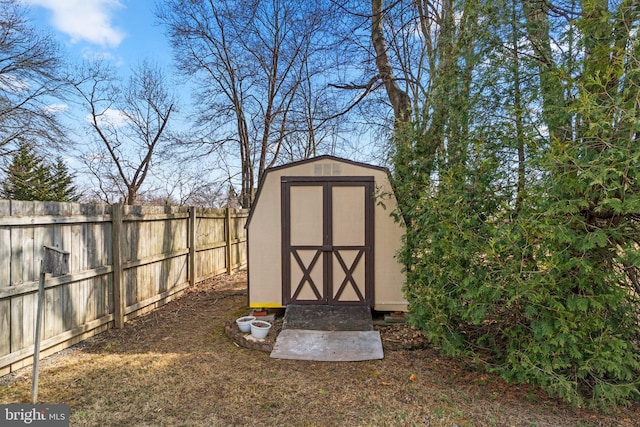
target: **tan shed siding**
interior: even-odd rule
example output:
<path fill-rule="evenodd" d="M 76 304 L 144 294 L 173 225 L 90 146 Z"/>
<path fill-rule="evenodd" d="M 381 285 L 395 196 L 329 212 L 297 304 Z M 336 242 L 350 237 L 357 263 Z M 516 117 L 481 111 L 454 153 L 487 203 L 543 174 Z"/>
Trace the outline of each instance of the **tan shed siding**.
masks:
<path fill-rule="evenodd" d="M 323 239 L 322 219 L 323 209 L 322 199 L 323 195 L 321 186 L 302 186 L 291 188 L 291 200 L 302 201 L 299 203 L 293 203 L 290 210 L 291 224 L 291 245 L 322 245 Z"/>
<path fill-rule="evenodd" d="M 375 211 L 376 222 L 375 227 L 375 277 L 376 275 L 374 309 L 381 311 L 407 311 L 407 303 L 402 291 L 405 279 L 402 269 L 402 264 L 398 261 L 397 254 L 401 247 L 403 229 L 394 220 L 391 215 L 397 204 L 394 196 L 383 201 L 384 206 L 376 202 Z M 378 194 L 392 194 L 392 190 L 386 173 L 378 171 L 375 175 Z"/>
<path fill-rule="evenodd" d="M 360 186 L 358 187 L 334 187 L 332 195 L 333 199 L 332 203 L 334 208 L 332 221 L 333 227 L 333 234 L 332 241 L 334 246 L 356 246 L 365 244 L 365 203 L 364 198 L 365 194 L 364 187 Z"/>
<path fill-rule="evenodd" d="M 370 168 L 351 163 L 325 159 L 315 162 L 307 162 L 269 171 L 266 175 L 249 226 L 250 241 L 249 246 L 249 301 L 251 307 L 282 307 L 282 278 L 281 191 L 281 176 L 288 176 L 374 176 L 377 193 L 393 194 L 386 172 L 375 168 Z M 384 201 L 386 208 L 376 202 L 375 209 L 375 231 L 374 244 L 375 268 L 374 309 L 382 311 L 406 311 L 407 303 L 402 292 L 404 277 L 401 264 L 397 261 L 396 254 L 401 246 L 402 229 L 389 214 L 397 207 L 394 196 Z"/>
<path fill-rule="evenodd" d="M 250 285 L 249 292 L 250 307 L 282 307 L 281 234 L 280 177 L 283 171 L 275 171 L 267 174 L 262 185 L 259 203 L 255 205 L 249 228 L 249 281 Z"/>

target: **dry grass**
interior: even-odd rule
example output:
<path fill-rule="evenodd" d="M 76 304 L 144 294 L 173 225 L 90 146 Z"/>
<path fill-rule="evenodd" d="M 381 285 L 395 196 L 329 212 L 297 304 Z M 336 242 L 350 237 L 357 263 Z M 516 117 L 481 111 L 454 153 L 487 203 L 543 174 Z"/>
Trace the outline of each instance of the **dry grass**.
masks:
<path fill-rule="evenodd" d="M 332 425 L 529 426 L 633 426 L 640 418 L 640 407 L 624 408 L 614 415 L 603 415 L 584 410 L 574 410 L 530 387 L 509 385 L 494 376 L 473 372 L 464 361 L 440 357 L 434 350 L 386 351 L 384 360 L 353 363 L 327 363 L 270 359 L 268 354 L 241 348 L 227 338 L 223 330 L 224 322 L 246 313 L 246 284 L 233 278 L 226 278 L 199 286 L 178 300 L 144 317 L 128 323 L 123 330 L 112 330 L 42 362 L 39 397 L 42 402 L 70 404 L 72 426 L 205 426 L 228 425 Z M 31 372 L 28 368 L 0 379 L 0 403 L 30 402 Z"/>

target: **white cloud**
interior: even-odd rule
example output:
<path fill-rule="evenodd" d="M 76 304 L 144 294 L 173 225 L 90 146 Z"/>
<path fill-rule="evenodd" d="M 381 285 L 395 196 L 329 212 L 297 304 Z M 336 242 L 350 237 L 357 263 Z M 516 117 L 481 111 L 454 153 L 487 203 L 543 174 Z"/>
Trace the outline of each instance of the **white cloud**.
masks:
<path fill-rule="evenodd" d="M 102 60 L 107 60 L 111 61 L 115 59 L 115 56 L 111 53 L 106 51 L 100 50 L 96 50 L 89 48 L 82 48 L 82 58 L 92 62 Z"/>
<path fill-rule="evenodd" d="M 98 61 L 102 61 L 102 60 L 111 62 L 115 67 L 120 67 L 125 63 L 122 57 L 105 50 L 97 50 L 86 47 L 82 49 L 81 54 L 82 58 L 86 60 L 91 62 Z"/>
<path fill-rule="evenodd" d="M 16 94 L 25 91 L 29 89 L 29 84 L 27 81 L 19 79 L 19 78 L 9 74 L 0 74 L 0 91 L 10 92 Z"/>
<path fill-rule="evenodd" d="M 45 111 L 51 113 L 55 113 L 67 111 L 69 107 L 68 106 L 67 104 L 50 104 L 45 107 Z"/>
<path fill-rule="evenodd" d="M 116 9 L 123 7 L 122 3 L 118 0 L 25 0 L 26 3 L 48 9 L 52 12 L 52 24 L 58 30 L 69 35 L 72 42 L 84 41 L 104 47 L 117 47 L 125 37 L 125 33 L 112 25 L 112 15 Z"/>
<path fill-rule="evenodd" d="M 129 118 L 126 115 L 122 110 L 114 109 L 106 109 L 98 119 L 98 123 L 109 125 L 118 128 L 125 125 L 130 122 Z M 87 114 L 86 119 L 88 122 L 92 122 L 91 116 Z"/>

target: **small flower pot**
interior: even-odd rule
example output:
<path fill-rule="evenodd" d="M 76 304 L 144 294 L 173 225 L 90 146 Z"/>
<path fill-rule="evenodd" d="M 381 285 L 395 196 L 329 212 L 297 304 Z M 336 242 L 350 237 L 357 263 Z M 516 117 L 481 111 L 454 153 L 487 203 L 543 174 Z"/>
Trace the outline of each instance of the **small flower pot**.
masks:
<path fill-rule="evenodd" d="M 260 320 L 253 320 L 250 324 L 251 333 L 253 337 L 259 339 L 263 339 L 267 336 L 272 325 L 268 322 Z"/>
<path fill-rule="evenodd" d="M 251 322 L 257 319 L 253 316 L 245 316 L 237 319 L 236 322 L 241 332 L 246 332 L 244 333 L 250 332 L 251 328 Z"/>

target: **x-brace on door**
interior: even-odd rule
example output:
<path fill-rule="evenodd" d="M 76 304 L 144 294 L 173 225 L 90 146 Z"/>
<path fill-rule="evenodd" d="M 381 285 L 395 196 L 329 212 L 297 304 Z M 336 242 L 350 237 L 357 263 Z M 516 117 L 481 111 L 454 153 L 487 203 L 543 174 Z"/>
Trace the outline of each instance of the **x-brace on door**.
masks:
<path fill-rule="evenodd" d="M 373 198 L 374 182 L 373 177 L 283 177 L 281 182 L 282 188 L 282 246 L 283 300 L 285 304 L 330 304 L 373 305 L 373 258 L 374 202 Z"/>

